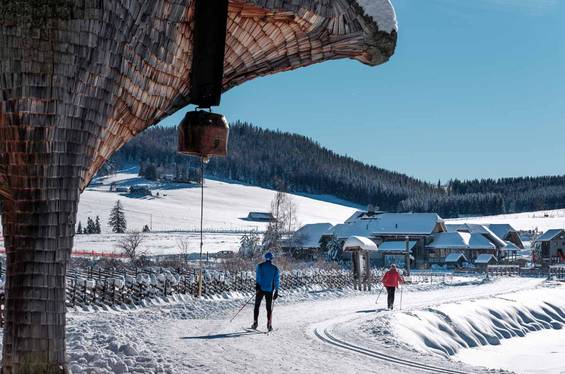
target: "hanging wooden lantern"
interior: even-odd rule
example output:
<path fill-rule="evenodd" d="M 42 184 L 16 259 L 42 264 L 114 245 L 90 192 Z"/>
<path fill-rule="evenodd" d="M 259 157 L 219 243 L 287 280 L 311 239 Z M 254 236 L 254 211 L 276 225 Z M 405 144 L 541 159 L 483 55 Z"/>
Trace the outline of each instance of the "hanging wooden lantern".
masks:
<path fill-rule="evenodd" d="M 178 128 L 178 152 L 183 154 L 199 156 L 206 159 L 212 156 L 226 156 L 229 132 L 229 126 L 224 116 L 220 114 L 203 111 L 192 111 L 187 113 Z"/>

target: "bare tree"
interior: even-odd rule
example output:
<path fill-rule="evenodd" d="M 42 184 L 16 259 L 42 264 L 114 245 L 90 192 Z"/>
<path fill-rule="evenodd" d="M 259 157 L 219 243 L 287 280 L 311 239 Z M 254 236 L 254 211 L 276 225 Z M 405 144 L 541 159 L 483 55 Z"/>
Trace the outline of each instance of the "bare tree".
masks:
<path fill-rule="evenodd" d="M 190 243 L 188 239 L 186 238 L 180 238 L 178 239 L 177 240 L 177 248 L 179 251 L 180 256 L 182 257 L 185 262 L 188 262 L 188 256 L 190 248 Z"/>
<path fill-rule="evenodd" d="M 147 251 L 140 248 L 140 246 L 143 242 L 144 238 L 143 234 L 138 231 L 131 231 L 119 240 L 116 246 L 123 253 L 134 263 L 140 256 L 147 254 Z"/>
<path fill-rule="evenodd" d="M 293 231 L 296 227 L 297 222 L 296 217 L 296 206 L 291 196 L 284 192 L 278 191 L 271 203 L 271 212 L 273 219 L 269 224 L 263 240 L 263 246 L 269 250 L 278 251 L 281 249 L 283 236 L 288 233 Z"/>

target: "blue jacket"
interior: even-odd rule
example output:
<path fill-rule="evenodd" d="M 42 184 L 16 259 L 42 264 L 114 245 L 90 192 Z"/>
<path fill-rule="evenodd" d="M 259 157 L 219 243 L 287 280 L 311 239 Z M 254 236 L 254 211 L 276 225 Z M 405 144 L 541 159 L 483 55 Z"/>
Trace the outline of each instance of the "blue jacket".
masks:
<path fill-rule="evenodd" d="M 278 268 L 269 261 L 265 261 L 265 262 L 258 264 L 256 268 L 256 282 L 260 287 L 263 292 L 273 292 L 278 289 L 280 285 L 280 281 L 279 272 Z"/>

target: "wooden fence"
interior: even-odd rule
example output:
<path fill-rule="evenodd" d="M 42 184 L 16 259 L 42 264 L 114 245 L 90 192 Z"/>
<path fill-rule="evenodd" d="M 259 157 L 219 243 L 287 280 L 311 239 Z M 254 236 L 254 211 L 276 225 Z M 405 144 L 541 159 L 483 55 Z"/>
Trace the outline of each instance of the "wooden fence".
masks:
<path fill-rule="evenodd" d="M 549 267 L 549 278 L 554 278 L 560 280 L 565 280 L 565 265 L 554 265 Z"/>
<path fill-rule="evenodd" d="M 110 305 L 125 304 L 142 305 L 144 300 L 156 297 L 165 297 L 174 294 L 196 295 L 198 283 L 197 271 L 181 272 L 168 268 L 155 268 L 151 269 L 139 269 L 118 272 L 113 270 L 93 269 L 71 270 L 67 277 L 67 306 L 72 307 L 94 305 Z M 305 271 L 282 272 L 281 277 L 281 292 L 314 286 L 331 289 L 351 287 L 353 283 L 352 274 L 348 271 L 309 270 Z M 203 278 L 203 295 L 208 296 L 230 292 L 255 292 L 255 275 L 251 272 L 206 272 Z M 377 274 L 371 278 L 375 282 L 378 278 Z"/>

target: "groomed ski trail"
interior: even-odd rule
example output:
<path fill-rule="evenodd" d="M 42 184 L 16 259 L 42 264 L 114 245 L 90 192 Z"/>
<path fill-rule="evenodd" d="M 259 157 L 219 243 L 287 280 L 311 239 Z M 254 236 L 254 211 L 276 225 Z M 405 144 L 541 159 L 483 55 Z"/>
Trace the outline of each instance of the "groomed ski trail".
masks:
<path fill-rule="evenodd" d="M 436 366 L 418 363 L 414 361 L 407 360 L 399 358 L 380 352 L 358 346 L 337 338 L 328 332 L 328 328 L 324 329 L 315 328 L 314 333 L 319 339 L 328 344 L 351 351 L 380 360 L 410 368 L 418 369 L 435 373 L 462 374 L 472 374 L 471 372 L 458 370 L 449 368 L 444 368 Z"/>
<path fill-rule="evenodd" d="M 366 371 L 394 372 L 398 374 L 438 372 L 443 373 L 478 373 L 487 371 L 479 368 L 433 357 L 411 357 L 411 353 L 388 346 L 382 346 L 380 342 L 358 327 L 373 320 L 381 313 L 391 313 L 387 311 L 377 311 L 375 307 L 376 293 L 368 294 L 360 293 L 348 296 L 307 301 L 279 303 L 275 309 L 273 317 L 277 332 L 273 335 L 236 333 L 242 325 L 253 321 L 249 309 L 229 324 L 229 319 L 237 309 L 226 311 L 226 317 L 212 316 L 202 319 L 166 318 L 143 332 L 144 340 L 151 341 L 172 363 L 207 373 L 282 373 L 289 372 L 312 373 L 329 372 L 350 373 Z M 544 280 L 517 278 L 505 278 L 477 285 L 447 286 L 437 289 L 421 291 L 407 289 L 404 293 L 403 310 L 428 307 L 440 304 L 494 296 L 537 287 Z M 260 325 L 266 319 L 262 308 L 260 318 Z"/>

